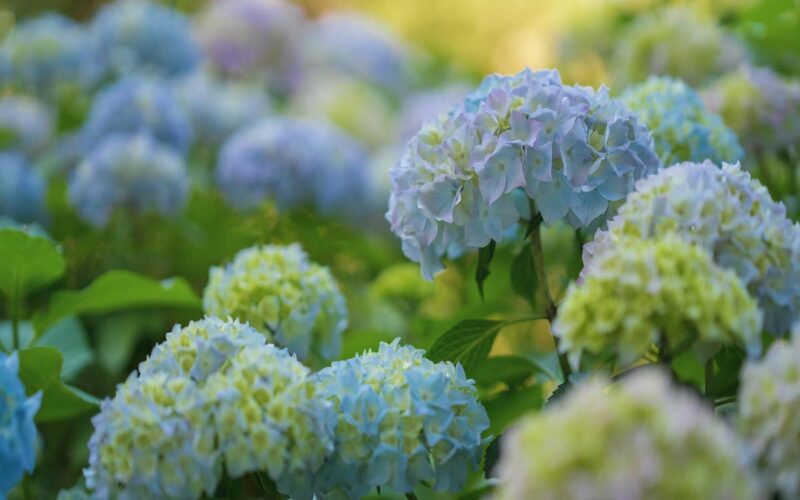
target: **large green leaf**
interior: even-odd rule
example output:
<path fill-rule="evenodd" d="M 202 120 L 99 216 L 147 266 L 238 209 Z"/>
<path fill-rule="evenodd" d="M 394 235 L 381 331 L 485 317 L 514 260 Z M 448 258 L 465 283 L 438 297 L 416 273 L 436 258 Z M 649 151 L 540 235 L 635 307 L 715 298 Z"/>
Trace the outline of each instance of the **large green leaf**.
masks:
<path fill-rule="evenodd" d="M 31 292 L 46 285 L 51 283 L 61 277 L 65 269 L 65 261 L 58 246 L 49 239 L 14 228 L 0 228 L 0 290 L 9 300 L 16 301 L 20 300 Z"/>
<path fill-rule="evenodd" d="M 475 279 L 482 299 L 484 292 L 483 287 L 484 282 L 488 277 L 490 273 L 490 265 L 495 253 L 496 243 L 493 239 L 489 244 L 479 250 L 477 267 L 476 270 Z"/>
<path fill-rule="evenodd" d="M 76 316 L 68 316 L 51 327 L 41 336 L 35 340 L 33 345 L 55 347 L 62 353 L 64 360 L 61 375 L 63 380 L 70 381 L 84 368 L 94 361 L 94 354 L 89 344 L 88 337 L 83 325 Z"/>
<path fill-rule="evenodd" d="M 503 321 L 479 319 L 475 320 L 465 320 L 460 322 L 437 339 L 427 353 L 427 357 L 434 361 L 445 361 L 460 362 L 467 373 L 471 375 L 478 365 L 487 358 L 498 333 L 507 323 Z"/>
<path fill-rule="evenodd" d="M 79 291 L 62 291 L 55 294 L 45 312 L 38 314 L 34 317 L 34 326 L 38 332 L 42 332 L 59 320 L 69 315 L 108 313 L 131 308 L 160 306 L 167 307 L 176 307 L 201 308 L 200 300 L 186 281 L 181 278 L 175 278 L 159 281 L 127 271 L 115 270 L 102 275 L 86 288 Z"/>
<path fill-rule="evenodd" d="M 499 383 L 504 383 L 510 388 L 514 388 L 522 384 L 534 374 L 540 372 L 544 374 L 550 379 L 554 379 L 555 375 L 537 361 L 520 356 L 509 355 L 507 356 L 494 356 L 486 359 L 478 365 L 472 374 L 472 376 L 479 385 L 486 387 L 491 387 Z"/>
<path fill-rule="evenodd" d="M 534 266 L 531 246 L 526 244 L 512 262 L 510 279 L 513 291 L 531 303 L 535 307 L 535 298 L 538 287 L 538 280 Z"/>
<path fill-rule="evenodd" d="M 520 417 L 530 411 L 536 410 L 541 408 L 543 404 L 543 399 L 541 386 L 534 385 L 516 390 L 504 392 L 484 403 L 491 422 L 487 434 L 492 435 L 499 435 Z"/>
<path fill-rule="evenodd" d="M 83 414 L 95 411 L 98 409 L 100 402 L 99 400 L 79 389 L 68 385 L 60 381 L 56 381 L 45 389 L 42 402 L 40 409 L 36 416 L 36 422 L 47 422 L 71 418 Z"/>
<path fill-rule="evenodd" d="M 51 347 L 33 347 L 19 351 L 19 359 L 20 363 L 19 376 L 25 387 L 26 391 L 29 395 L 47 388 L 50 384 L 59 380 L 63 362 L 62 354 L 56 349 Z"/>

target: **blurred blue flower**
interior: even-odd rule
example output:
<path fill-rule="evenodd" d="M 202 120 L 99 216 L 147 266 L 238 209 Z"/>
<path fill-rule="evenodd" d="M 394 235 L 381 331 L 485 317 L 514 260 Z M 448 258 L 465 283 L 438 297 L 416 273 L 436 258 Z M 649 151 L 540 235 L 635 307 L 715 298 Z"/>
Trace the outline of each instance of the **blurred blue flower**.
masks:
<path fill-rule="evenodd" d="M 290 118 L 275 118 L 262 120 L 237 132 L 226 141 L 220 152 L 216 175 L 218 184 L 231 204 L 243 209 L 251 208 L 268 198 L 272 198 L 282 207 L 312 206 L 322 213 L 352 214 L 363 213 L 364 203 L 368 196 L 369 172 L 366 155 L 356 141 L 335 127 L 323 121 L 308 121 Z"/>
<path fill-rule="evenodd" d="M 45 217 L 44 201 L 46 188 L 45 182 L 37 170 L 20 154 L 11 152 L 0 152 L 0 215 L 8 216 L 21 223 L 42 222 Z"/>
<path fill-rule="evenodd" d="M 43 103 L 32 97 L 17 95 L 7 95 L 0 98 L 0 149 L 12 149 L 27 154 L 33 154 L 39 152 L 52 136 L 53 128 L 53 121 L 50 111 Z"/>
<path fill-rule="evenodd" d="M 17 352 L 7 355 L 0 352 L 0 472 L 0 498 L 4 498 L 11 489 L 22 479 L 25 472 L 32 473 L 36 460 L 36 443 L 37 433 L 33 418 L 40 407 L 41 393 L 26 397 L 24 386 L 18 377 L 19 363 Z"/>
<path fill-rule="evenodd" d="M 101 8 L 91 24 L 91 31 L 98 46 L 102 48 L 102 55 L 110 71 L 118 77 L 136 72 L 150 72 L 165 76 L 172 76 L 190 72 L 199 62 L 199 51 L 192 37 L 190 24 L 182 13 L 149 0 L 118 0 Z"/>
<path fill-rule="evenodd" d="M 458 105 L 470 92 L 469 86 L 465 83 L 452 83 L 441 87 L 423 90 L 409 95 L 403 100 L 400 121 L 400 139 L 406 141 L 419 131 L 425 122 L 441 114 L 446 113 Z"/>
<path fill-rule="evenodd" d="M 69 199 L 79 214 L 87 223 L 99 228 L 106 225 L 115 209 L 127 209 L 140 213 L 153 211 L 165 215 L 174 215 L 182 209 L 186 200 L 188 188 L 187 172 L 182 158 L 171 149 L 159 143 L 146 133 L 131 135 L 110 135 L 88 154 L 72 174 L 69 181 Z"/>
<path fill-rule="evenodd" d="M 55 97 L 62 88 L 70 86 L 85 89 L 94 84 L 104 71 L 97 58 L 97 49 L 89 35 L 82 26 L 65 17 L 55 14 L 47 14 L 42 16 L 24 21 L 8 33 L 0 46 L 0 84 L 10 85 L 41 96 L 51 98 Z"/>
<path fill-rule="evenodd" d="M 108 134 L 133 134 L 145 131 L 161 143 L 174 149 L 180 153 L 185 153 L 190 146 L 192 137 L 190 125 L 170 86 L 162 80 L 133 76 L 121 80 L 108 87 L 98 94 L 93 103 L 82 132 L 82 147 L 86 150 L 92 149 Z"/>

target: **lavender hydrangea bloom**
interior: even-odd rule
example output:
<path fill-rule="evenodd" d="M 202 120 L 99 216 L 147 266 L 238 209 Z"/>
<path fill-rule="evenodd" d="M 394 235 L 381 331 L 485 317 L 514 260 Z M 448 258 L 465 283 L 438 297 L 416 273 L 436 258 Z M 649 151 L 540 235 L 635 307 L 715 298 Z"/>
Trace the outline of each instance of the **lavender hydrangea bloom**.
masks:
<path fill-rule="evenodd" d="M 34 423 L 34 417 L 38 410 L 41 402 L 41 392 L 26 398 L 24 386 L 18 377 L 19 361 L 16 352 L 9 355 L 0 353 L 0 472 L 0 498 L 4 498 L 7 494 L 22 478 L 25 472 L 31 473 L 35 465 L 37 432 Z"/>
<path fill-rule="evenodd" d="M 18 95 L 7 95 L 0 98 L 0 149 L 12 149 L 27 154 L 33 154 L 41 150 L 51 137 L 53 130 L 53 122 L 52 117 L 47 107 L 35 98 Z"/>
<path fill-rule="evenodd" d="M 96 227 L 102 227 L 106 225 L 115 209 L 129 209 L 140 213 L 154 211 L 164 215 L 173 215 L 180 211 L 185 204 L 188 188 L 187 172 L 182 158 L 172 150 L 160 144 L 147 134 L 143 133 L 134 135 L 112 135 L 104 139 L 83 161 L 72 174 L 69 183 L 69 198 L 74 207 L 86 222 Z"/>
<path fill-rule="evenodd" d="M 96 48 L 87 32 L 78 24 L 65 17 L 55 14 L 47 14 L 21 23 L 7 35 L 0 46 L 0 84 L 6 84 L 52 98 L 65 86 L 75 86 L 81 89 L 88 88 L 96 82 L 103 70 L 98 61 Z"/>
<path fill-rule="evenodd" d="M 0 215 L 8 216 L 19 222 L 26 223 L 44 220 L 44 201 L 46 186 L 42 177 L 26 159 L 21 154 L 6 152 L 0 152 Z"/>
<path fill-rule="evenodd" d="M 104 136 L 116 133 L 133 134 L 147 131 L 155 139 L 181 153 L 185 153 L 189 148 L 192 137 L 191 130 L 188 120 L 176 99 L 172 89 L 166 82 L 156 79 L 133 76 L 121 80 L 105 89 L 95 98 L 82 132 L 82 138 L 85 146 L 92 147 L 99 143 Z"/>
<path fill-rule="evenodd" d="M 271 106 L 266 92 L 259 87 L 241 82 L 218 79 L 208 72 L 202 71 L 193 74 L 178 83 L 178 98 L 191 124 L 197 143 L 205 145 L 219 145 L 234 131 L 255 121 L 265 115 Z"/>
<path fill-rule="evenodd" d="M 521 219 L 530 217 L 526 195 L 534 202 L 546 225 L 563 219 L 575 227 L 589 227 L 600 223 L 633 188 L 634 181 L 656 171 L 660 166 L 649 132 L 620 102 L 610 98 L 606 89 L 595 90 L 585 87 L 562 85 L 558 71 L 534 72 L 527 69 L 514 76 L 491 75 L 458 107 L 445 116 L 427 123 L 407 145 L 402 157 L 392 170 L 392 190 L 387 217 L 395 233 L 401 238 L 406 256 L 421 263 L 423 275 L 429 278 L 442 267 L 441 258 L 454 247 L 482 248 L 492 240 L 502 241 L 505 233 Z"/>
<path fill-rule="evenodd" d="M 353 12 L 334 12 L 326 15 L 318 20 L 311 33 L 309 42 L 306 47 L 311 64 L 338 69 L 370 82 L 396 95 L 404 94 L 411 85 L 412 76 L 411 59 L 411 52 L 405 44 L 377 21 Z"/>
<path fill-rule="evenodd" d="M 216 172 L 217 182 L 230 203 L 242 209 L 252 208 L 265 199 L 272 198 L 281 206 L 287 208 L 309 205 L 324 213 L 354 214 L 363 208 L 363 201 L 367 198 L 369 181 L 366 155 L 356 141 L 332 125 L 319 121 L 307 121 L 289 118 L 264 119 L 237 132 L 226 141 L 221 150 Z"/>
<path fill-rule="evenodd" d="M 166 76 L 174 76 L 191 71 L 199 63 L 199 51 L 194 42 L 188 20 L 180 13 L 172 9 L 149 0 L 117 0 L 101 9 L 92 22 L 91 30 L 97 44 L 102 50 L 102 54 L 109 68 L 114 75 L 123 75 L 138 71 L 147 71 Z"/>

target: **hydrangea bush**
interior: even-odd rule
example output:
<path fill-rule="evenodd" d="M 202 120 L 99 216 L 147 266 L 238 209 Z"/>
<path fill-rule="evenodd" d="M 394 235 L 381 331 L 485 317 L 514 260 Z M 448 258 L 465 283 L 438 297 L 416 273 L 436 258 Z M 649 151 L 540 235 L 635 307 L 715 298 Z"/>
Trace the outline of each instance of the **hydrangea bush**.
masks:
<path fill-rule="evenodd" d="M 734 270 L 758 302 L 765 315 L 764 329 L 776 334 L 785 333 L 797 317 L 800 306 L 800 227 L 788 220 L 784 206 L 772 200 L 767 190 L 737 165 L 724 164 L 720 167 L 710 162 L 698 163 L 684 163 L 670 167 L 640 182 L 605 230 L 598 232 L 593 241 L 584 247 L 584 262 L 588 269 L 594 266 L 594 256 L 610 247 L 611 252 L 626 235 L 643 238 L 657 238 L 667 234 L 676 234 L 686 241 L 701 247 L 710 253 L 718 265 Z"/>
<path fill-rule="evenodd" d="M 452 248 L 482 248 L 492 240 L 502 241 L 504 233 L 521 219 L 530 219 L 529 198 L 548 225 L 564 219 L 576 228 L 599 224 L 633 187 L 634 181 L 654 172 L 660 167 L 649 132 L 623 104 L 609 97 L 607 90 L 563 85 L 556 71 L 532 71 L 527 69 L 514 76 L 491 75 L 457 107 L 441 118 L 427 123 L 408 143 L 399 162 L 392 169 L 392 190 L 387 217 L 394 232 L 401 238 L 405 255 L 421 264 L 423 274 L 429 278 L 442 267 L 441 258 Z"/>
<path fill-rule="evenodd" d="M 651 77 L 645 82 L 627 89 L 622 96 L 624 102 L 652 131 L 656 152 L 665 166 L 684 161 L 736 162 L 743 158 L 744 152 L 735 135 L 725 124 L 719 116 L 707 110 L 700 95 L 681 81 L 666 77 Z"/>
<path fill-rule="evenodd" d="M 298 244 L 287 246 L 268 245 L 241 250 L 228 265 L 211 269 L 203 298 L 205 312 L 211 315 L 237 318 L 248 323 L 304 360 L 313 353 L 325 359 L 333 359 L 340 353 L 342 332 L 347 327 L 347 311 L 344 298 L 328 269 L 310 261 Z"/>
<path fill-rule="evenodd" d="M 28 155 L 33 155 L 41 151 L 52 137 L 54 126 L 52 114 L 46 105 L 32 97 L 20 95 L 7 95 L 0 98 L 0 149 L 10 149 Z"/>
<path fill-rule="evenodd" d="M 44 203 L 46 184 L 40 173 L 21 154 L 10 152 L 0 152 L 0 215 L 7 216 L 19 222 L 28 223 L 37 221 L 41 222 L 46 218 Z"/>

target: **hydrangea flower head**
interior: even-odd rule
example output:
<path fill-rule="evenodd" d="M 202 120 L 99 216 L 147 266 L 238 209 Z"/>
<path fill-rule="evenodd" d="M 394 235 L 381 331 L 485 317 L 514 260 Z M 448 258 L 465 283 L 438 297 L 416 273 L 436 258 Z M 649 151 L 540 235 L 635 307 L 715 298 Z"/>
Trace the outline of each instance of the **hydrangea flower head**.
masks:
<path fill-rule="evenodd" d="M 203 298 L 204 308 L 207 314 L 223 317 L 229 316 L 247 322 L 260 331 L 273 336 L 273 340 L 305 360 L 312 351 L 327 359 L 332 359 L 338 355 L 341 347 L 341 335 L 347 324 L 347 310 L 343 296 L 329 270 L 310 261 L 298 244 L 286 246 L 268 245 L 248 248 L 239 252 L 230 263 L 223 267 L 212 267 Z"/>
<path fill-rule="evenodd" d="M 439 119 L 429 122 L 409 141 L 400 160 L 392 169 L 392 190 L 387 217 L 394 232 L 401 238 L 406 256 L 421 263 L 423 275 L 429 278 L 443 267 L 441 259 L 452 247 L 482 248 L 492 240 L 501 242 L 505 233 L 521 219 L 530 217 L 528 198 L 532 199 L 547 225 L 564 219 L 575 227 L 588 227 L 603 221 L 610 210 L 632 190 L 634 181 L 656 171 L 660 167 L 649 132 L 620 102 L 610 98 L 607 90 L 563 85 L 557 71 L 533 71 L 527 69 L 514 76 L 491 75 L 458 107 Z"/>
<path fill-rule="evenodd" d="M 616 245 L 617 241 L 627 235 L 642 238 L 658 238 L 671 233 L 706 250 L 718 265 L 735 271 L 764 312 L 764 328 L 771 333 L 781 334 L 787 331 L 800 312 L 800 227 L 788 220 L 784 206 L 774 201 L 766 189 L 737 165 L 723 164 L 721 168 L 710 162 L 694 163 L 687 162 L 662 170 L 657 174 L 641 181 L 614 218 L 609 222 L 607 230 L 596 233 L 594 241 L 584 246 L 584 264 L 589 268 L 594 255 Z"/>
<path fill-rule="evenodd" d="M 242 209 L 252 208 L 268 198 L 273 199 L 281 208 L 312 206 L 320 212 L 347 215 L 363 214 L 364 202 L 369 196 L 369 174 L 366 154 L 355 140 L 337 128 L 325 122 L 288 118 L 273 118 L 257 122 L 233 134 L 224 144 L 220 152 L 216 174 L 217 182 L 229 202 Z"/>
<path fill-rule="evenodd" d="M 502 455 L 498 466 L 501 486 L 497 496 L 500 500 L 528 498 L 582 500 L 598 499 L 661 500 L 684 498 L 724 500 L 757 498 L 754 481 L 739 462 L 740 444 L 733 432 L 697 397 L 685 391 L 672 388 L 667 375 L 652 368 L 640 369 L 607 390 L 608 381 L 600 378 L 590 379 L 575 387 L 554 405 L 524 419 L 504 437 Z"/>
<path fill-rule="evenodd" d="M 722 77 L 709 88 L 706 94 L 706 101 L 711 109 L 722 115 L 727 124 L 736 132 L 749 154 L 778 153 L 800 142 L 800 123 L 796 118 L 800 110 L 800 80 L 784 80 L 768 68 L 755 68 L 744 66 Z"/>
<path fill-rule="evenodd" d="M 162 145 L 145 133 L 131 135 L 109 135 L 78 165 L 70 177 L 68 190 L 71 203 L 86 222 L 96 227 L 106 226 L 115 209 L 128 209 L 138 213 L 156 212 L 165 215 L 174 215 L 182 209 L 186 201 L 188 189 L 188 179 L 183 159 L 171 149 Z"/>
<path fill-rule="evenodd" d="M 0 497 L 4 498 L 13 487 L 23 478 L 24 474 L 32 472 L 36 461 L 36 442 L 37 434 L 34 418 L 40 406 L 42 394 L 38 393 L 30 397 L 26 397 L 25 389 L 18 376 L 19 362 L 17 353 L 7 355 L 0 352 L 0 471 Z"/>
<path fill-rule="evenodd" d="M 466 378 L 461 366 L 447 362 L 435 363 L 423 357 L 424 352 L 409 346 L 400 346 L 398 338 L 391 344 L 381 343 L 378 352 L 368 352 L 344 361 L 338 361 L 317 374 L 318 396 L 329 400 L 336 411 L 335 451 L 314 480 L 317 493 L 340 492 L 351 498 L 358 498 L 377 487 L 408 493 L 421 481 L 429 481 L 437 491 L 458 491 L 464 484 L 468 470 L 478 466 L 484 441 L 481 434 L 490 426 L 486 412 L 478 401 L 473 381 Z"/>
<path fill-rule="evenodd" d="M 92 22 L 91 31 L 107 62 L 109 69 L 117 76 L 138 72 L 151 72 L 158 75 L 172 76 L 183 74 L 192 70 L 199 63 L 199 51 L 194 42 L 188 20 L 180 12 L 150 0 L 118 0 L 101 8 Z"/>
<path fill-rule="evenodd" d="M 409 95 L 403 100 L 400 121 L 400 135 L 405 142 L 416 134 L 426 122 L 458 106 L 470 92 L 469 86 L 465 83 L 451 83 L 438 88 L 426 89 Z"/>
<path fill-rule="evenodd" d="M 49 14 L 24 21 L 8 33 L 0 46 L 0 84 L 8 84 L 21 90 L 54 99 L 64 87 L 74 87 L 85 90 L 95 83 L 103 70 L 97 61 L 97 51 L 88 33 L 78 24 L 63 16 L 55 14 Z"/>
<path fill-rule="evenodd" d="M 35 98 L 19 95 L 7 95 L 0 98 L 0 149 L 11 149 L 28 155 L 32 155 L 40 151 L 51 138 L 53 131 L 53 120 L 51 114 L 46 106 Z"/>
<path fill-rule="evenodd" d="M 725 124 L 719 116 L 707 110 L 700 95 L 681 81 L 667 77 L 650 77 L 646 82 L 629 88 L 622 96 L 623 101 L 634 112 L 638 113 L 640 118 L 651 129 L 657 153 L 665 166 L 684 161 L 699 161 L 710 160 L 717 163 L 738 161 L 742 159 L 744 152 L 735 135 Z"/>
<path fill-rule="evenodd" d="M 623 85 L 642 82 L 650 75 L 664 75 L 676 77 L 695 87 L 706 83 L 739 65 L 746 57 L 740 43 L 716 24 L 716 20 L 701 18 L 688 8 L 674 7 L 656 10 L 638 17 L 621 35 L 613 52 L 611 65 L 616 80 Z"/>
<path fill-rule="evenodd" d="M 562 351 L 568 354 L 573 365 L 577 367 L 582 351 L 600 355 L 610 351 L 615 353 L 622 367 L 629 365 L 645 354 L 651 346 L 665 344 L 670 351 L 687 344 L 703 348 L 702 353 L 724 344 L 733 344 L 757 347 L 760 341 L 762 317 L 757 305 L 734 272 L 717 266 L 705 249 L 686 242 L 674 234 L 653 240 L 622 236 L 614 246 L 597 255 L 579 284 L 570 286 L 553 326 L 553 334 L 560 338 Z"/>
<path fill-rule="evenodd" d="M 17 153 L 0 152 L 0 215 L 8 216 L 21 223 L 40 222 L 45 218 L 44 202 L 46 187 L 45 182 L 37 170 L 21 155 Z"/>
<path fill-rule="evenodd" d="M 141 132 L 146 132 L 163 144 L 172 148 L 181 153 L 185 153 L 190 146 L 192 135 L 188 119 L 176 98 L 172 88 L 164 81 L 148 77 L 132 76 L 120 80 L 110 85 L 97 95 L 92 105 L 82 132 L 84 142 L 88 149 L 99 143 L 105 136 L 113 134 L 135 134 Z"/>
<path fill-rule="evenodd" d="M 198 498 L 203 494 L 212 495 L 222 474 L 222 469 L 216 448 L 210 411 L 199 387 L 188 377 L 158 372 L 142 378 L 134 373 L 122 384 L 118 386 L 114 398 L 103 401 L 100 413 L 93 417 L 94 433 L 89 441 L 90 455 L 88 468 L 83 471 L 87 485 L 97 498 L 135 499 L 140 498 Z"/>
<path fill-rule="evenodd" d="M 763 359 L 747 363 L 741 373 L 738 405 L 740 432 L 746 442 L 749 461 L 760 473 L 767 489 L 781 494 L 781 498 L 796 498 L 800 493 L 800 471 L 797 466 L 800 454 L 796 444 L 800 438 L 800 378 L 798 374 L 798 360 L 800 356 L 800 331 L 796 325 L 793 331 L 793 338 L 789 340 L 779 340 L 772 345 Z"/>

